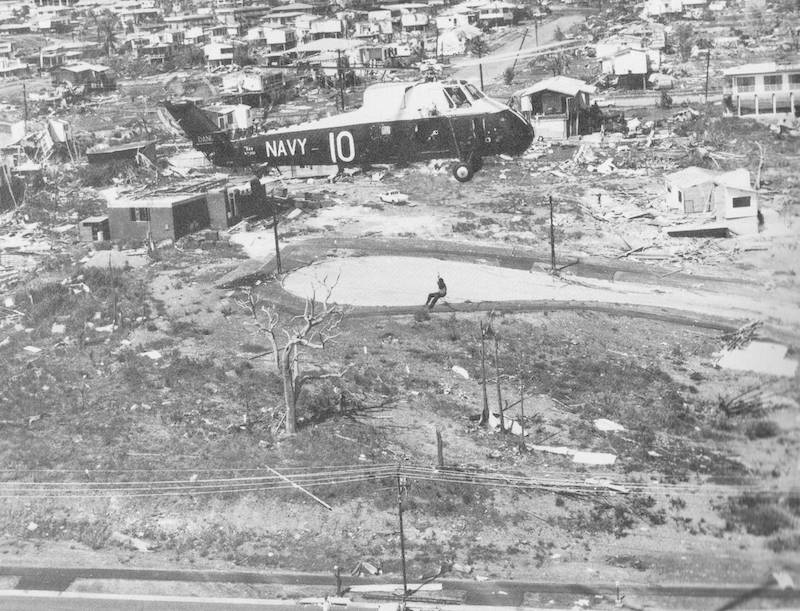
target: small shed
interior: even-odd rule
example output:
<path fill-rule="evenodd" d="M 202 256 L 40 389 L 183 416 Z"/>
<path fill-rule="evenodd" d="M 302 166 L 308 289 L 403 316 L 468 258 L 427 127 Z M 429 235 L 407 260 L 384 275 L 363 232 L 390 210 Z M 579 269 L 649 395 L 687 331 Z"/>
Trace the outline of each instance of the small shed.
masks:
<path fill-rule="evenodd" d="M 580 134 L 591 133 L 592 126 L 589 120 L 590 97 L 595 91 L 595 87 L 581 80 L 563 76 L 555 76 L 539 82 L 527 88 L 518 91 L 513 95 L 519 102 L 519 107 L 533 126 L 536 137 L 553 138 L 565 138 Z"/>
<path fill-rule="evenodd" d="M 89 217 L 83 220 L 79 224 L 79 239 L 84 242 L 105 241 L 110 239 L 109 219 L 107 215 Z"/>
<path fill-rule="evenodd" d="M 750 185 L 750 173 L 745 167 L 728 172 L 719 172 L 693 166 L 665 176 L 666 200 L 668 207 L 689 214 L 713 212 L 718 221 L 726 221 L 731 229 L 739 233 L 752 233 L 758 229 L 758 192 Z"/>
<path fill-rule="evenodd" d="M 110 229 L 115 240 L 145 240 L 149 235 L 155 241 L 169 239 L 176 240 L 195 231 L 211 227 L 205 193 L 171 193 L 173 194 L 149 196 L 133 199 L 122 198 L 109 200 L 107 205 Z"/>

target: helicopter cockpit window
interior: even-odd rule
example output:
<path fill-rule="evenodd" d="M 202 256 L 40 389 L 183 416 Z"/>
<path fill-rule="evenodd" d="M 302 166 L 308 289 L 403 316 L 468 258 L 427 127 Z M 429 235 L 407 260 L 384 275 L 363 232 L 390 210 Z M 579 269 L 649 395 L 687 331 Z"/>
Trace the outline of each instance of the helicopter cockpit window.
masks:
<path fill-rule="evenodd" d="M 463 87 L 464 86 L 468 92 L 472 95 L 474 99 L 480 99 L 486 96 L 473 85 L 469 83 L 464 83 Z"/>
<path fill-rule="evenodd" d="M 446 89 L 443 92 L 444 96 L 449 108 L 454 108 L 456 105 L 451 97 L 448 93 Z"/>
<path fill-rule="evenodd" d="M 445 87 L 445 90 L 454 103 L 456 108 L 466 107 L 470 107 L 471 104 L 467 97 L 460 87 L 456 86 L 451 86 L 449 87 Z"/>

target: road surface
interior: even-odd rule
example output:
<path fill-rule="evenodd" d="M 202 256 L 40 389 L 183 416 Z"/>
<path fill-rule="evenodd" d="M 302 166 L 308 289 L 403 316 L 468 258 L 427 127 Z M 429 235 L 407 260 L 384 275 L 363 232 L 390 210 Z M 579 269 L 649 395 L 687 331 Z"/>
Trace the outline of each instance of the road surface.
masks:
<path fill-rule="evenodd" d="M 572 25 L 585 21 L 585 14 L 568 14 L 546 21 L 538 27 L 538 45 L 535 28 L 533 22 L 529 26 L 528 32 L 523 44 L 521 53 L 532 52 L 539 47 L 557 42 L 555 38 L 555 32 L 559 27 L 565 34 Z M 509 60 L 507 56 L 518 52 L 525 28 L 521 26 L 515 35 L 507 40 L 500 46 L 480 60 L 483 67 L 484 84 L 487 88 L 491 82 L 501 78 L 505 69 L 513 64 L 513 59 Z M 453 61 L 454 71 L 451 75 L 455 78 L 476 81 L 479 77 L 479 72 L 475 57 L 466 57 Z"/>
<path fill-rule="evenodd" d="M 123 595 L 72 591 L 68 589 L 74 580 L 84 578 L 149 581 L 152 585 L 147 592 L 170 592 L 170 584 L 189 583 L 201 584 L 222 582 L 248 584 L 326 585 L 334 589 L 334 576 L 314 573 L 264 573 L 242 571 L 27 567 L 0 566 L 0 576 L 17 576 L 19 581 L 15 589 L 0 591 L 0 610 L 12 609 L 16 611 L 43 609 L 76 611 L 100 609 L 134 610 L 191 609 L 220 611 L 224 609 L 268 609 L 272 611 L 294 611 L 301 608 L 316 610 L 314 606 L 301 607 L 289 600 L 262 600 L 250 598 L 207 598 L 151 594 Z M 457 592 L 462 594 L 464 604 L 447 606 L 452 610 L 499 611 L 501 607 L 554 608 L 569 608 L 579 599 L 609 602 L 616 600 L 616 584 L 491 581 L 481 582 L 470 579 L 441 579 L 442 593 Z M 625 601 L 653 608 L 737 608 L 746 602 L 747 608 L 796 608 L 800 602 L 800 591 L 777 588 L 769 578 L 764 584 L 738 584 L 622 585 Z M 343 587 L 360 584 L 398 583 L 398 577 L 354 578 L 344 577 Z M 378 611 L 379 600 L 348 605 L 347 611 Z M 418 602 L 410 607 L 421 607 Z"/>

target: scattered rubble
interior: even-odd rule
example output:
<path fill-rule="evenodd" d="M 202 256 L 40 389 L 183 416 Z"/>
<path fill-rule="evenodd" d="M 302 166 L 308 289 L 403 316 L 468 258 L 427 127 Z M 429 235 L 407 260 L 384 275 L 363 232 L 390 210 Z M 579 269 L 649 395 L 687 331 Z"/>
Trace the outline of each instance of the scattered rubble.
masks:
<path fill-rule="evenodd" d="M 608 453 L 591 452 L 572 449 L 564 446 L 532 445 L 528 448 L 538 451 L 569 456 L 573 457 L 573 462 L 577 463 L 593 465 L 613 465 L 616 461 L 616 455 Z"/>

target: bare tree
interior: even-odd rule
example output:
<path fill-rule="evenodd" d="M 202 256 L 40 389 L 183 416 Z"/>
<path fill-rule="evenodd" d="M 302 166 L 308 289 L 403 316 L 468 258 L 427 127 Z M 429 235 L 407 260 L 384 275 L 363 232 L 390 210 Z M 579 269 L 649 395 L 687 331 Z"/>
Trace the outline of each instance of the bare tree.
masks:
<path fill-rule="evenodd" d="M 344 316 L 344 311 L 339 305 L 328 303 L 333 287 L 329 287 L 323 301 L 317 301 L 315 294 L 305 300 L 304 314 L 293 317 L 284 324 L 281 324 L 280 316 L 274 305 L 261 305 L 250 290 L 247 294 L 245 300 L 239 300 L 239 305 L 250 311 L 258 327 L 266 336 L 270 343 L 277 368 L 282 380 L 285 410 L 285 425 L 287 434 L 296 434 L 297 407 L 302 389 L 309 382 L 313 380 L 342 377 L 346 370 L 335 372 L 316 371 L 305 374 L 301 373 L 301 356 L 307 349 L 324 350 L 327 344 L 340 335 L 340 325 Z"/>
<path fill-rule="evenodd" d="M 548 69 L 552 71 L 554 76 L 563 75 L 569 70 L 571 62 L 569 56 L 563 52 L 559 52 L 548 57 L 547 62 Z"/>
<path fill-rule="evenodd" d="M 687 22 L 683 24 L 678 24 L 674 29 L 673 34 L 675 38 L 675 47 L 680 56 L 683 61 L 690 60 L 692 48 L 695 42 L 695 32 L 693 26 Z"/>

